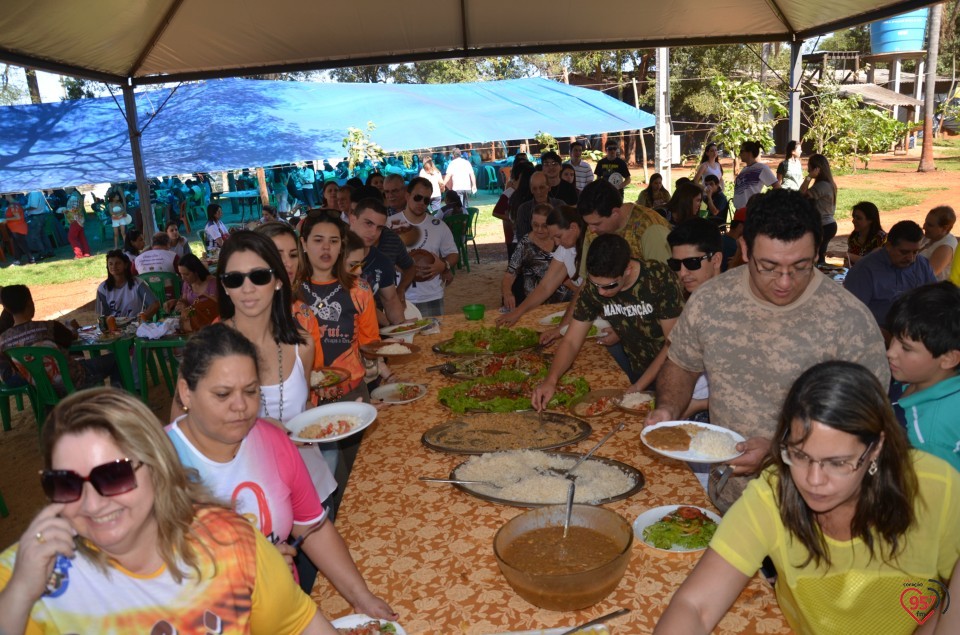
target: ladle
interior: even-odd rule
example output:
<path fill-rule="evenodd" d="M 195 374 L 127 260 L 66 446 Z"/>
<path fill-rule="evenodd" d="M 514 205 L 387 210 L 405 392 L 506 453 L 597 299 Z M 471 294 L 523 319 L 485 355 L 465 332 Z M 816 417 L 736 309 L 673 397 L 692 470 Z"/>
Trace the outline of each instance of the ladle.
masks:
<path fill-rule="evenodd" d="M 572 477 L 569 481 L 568 493 L 567 496 L 565 517 L 562 538 L 567 538 L 568 534 L 575 494 L 576 484 Z"/>
<path fill-rule="evenodd" d="M 616 427 L 609 432 L 592 448 L 583 456 L 578 459 L 573 466 L 565 470 L 557 470 L 551 469 L 554 473 L 568 477 L 578 466 L 588 459 L 603 445 L 616 433 L 626 427 L 626 422 L 620 422 Z"/>

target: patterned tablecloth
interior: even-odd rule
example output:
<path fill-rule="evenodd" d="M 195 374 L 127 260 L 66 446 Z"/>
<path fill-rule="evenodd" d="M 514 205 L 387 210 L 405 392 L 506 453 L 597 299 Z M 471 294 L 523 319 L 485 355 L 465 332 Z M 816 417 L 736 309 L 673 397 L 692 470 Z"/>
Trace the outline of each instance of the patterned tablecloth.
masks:
<path fill-rule="evenodd" d="M 698 554 L 661 553 L 635 540 L 630 564 L 616 591 L 598 604 L 580 611 L 563 613 L 539 609 L 518 596 L 501 575 L 492 551 L 493 536 L 505 522 L 525 510 L 484 502 L 445 484 L 421 483 L 419 476 L 445 476 L 466 457 L 432 451 L 420 444 L 422 432 L 453 417 L 437 400 L 437 389 L 457 381 L 423 369 L 450 359 L 431 352 L 430 347 L 459 329 L 493 325 L 496 315 L 488 312 L 483 322 L 467 322 L 462 315 L 444 317 L 441 335 L 415 337 L 421 352 L 391 365 L 401 380 L 428 383 L 430 393 L 418 402 L 381 409 L 377 421 L 367 430 L 336 522 L 370 588 L 388 601 L 400 615 L 399 622 L 410 635 L 486 634 L 573 625 L 625 606 L 632 612 L 609 623 L 611 633 L 633 635 L 651 632 L 674 592 L 698 560 Z M 643 471 L 646 487 L 632 498 L 607 505 L 631 522 L 641 513 L 656 506 L 684 503 L 713 509 L 698 481 L 685 464 L 656 455 L 640 443 L 641 422 L 634 416 L 616 412 L 589 420 L 594 430 L 590 438 L 564 450 L 585 452 L 621 419 L 631 424 L 602 447 L 597 455 L 619 459 Z M 717 633 L 790 633 L 769 584 L 756 575 L 718 626 Z M 592 388 L 627 387 L 629 381 L 602 347 L 587 341 L 571 372 L 586 378 Z M 312 592 L 323 613 L 331 619 L 353 612 L 347 602 L 322 578 Z M 531 311 L 518 325 L 545 330 L 536 320 L 558 309 L 554 306 Z"/>

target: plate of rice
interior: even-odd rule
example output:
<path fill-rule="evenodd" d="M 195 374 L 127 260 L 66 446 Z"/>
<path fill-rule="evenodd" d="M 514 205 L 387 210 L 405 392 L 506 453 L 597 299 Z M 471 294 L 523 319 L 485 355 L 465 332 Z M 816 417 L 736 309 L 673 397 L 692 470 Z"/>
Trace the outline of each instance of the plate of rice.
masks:
<path fill-rule="evenodd" d="M 410 355 L 419 352 L 419 347 L 411 343 L 390 341 L 381 341 L 379 342 L 371 342 L 360 347 L 361 352 L 367 357 L 400 357 Z"/>
<path fill-rule="evenodd" d="M 655 406 L 655 396 L 653 392 L 649 391 L 637 391 L 626 393 L 613 401 L 614 405 L 622 410 L 639 416 L 645 418 Z"/>
<path fill-rule="evenodd" d="M 302 443 L 331 443 L 353 435 L 365 429 L 376 419 L 377 411 L 375 407 L 367 403 L 355 402 L 338 402 L 309 409 L 291 419 L 285 425 L 290 434 L 291 440 Z"/>
<path fill-rule="evenodd" d="M 733 431 L 716 425 L 691 421 L 667 421 L 646 427 L 641 434 L 641 440 L 650 449 L 664 456 L 684 461 L 702 463 L 725 463 L 744 453 L 736 451 L 736 444 L 746 441 L 743 436 Z"/>

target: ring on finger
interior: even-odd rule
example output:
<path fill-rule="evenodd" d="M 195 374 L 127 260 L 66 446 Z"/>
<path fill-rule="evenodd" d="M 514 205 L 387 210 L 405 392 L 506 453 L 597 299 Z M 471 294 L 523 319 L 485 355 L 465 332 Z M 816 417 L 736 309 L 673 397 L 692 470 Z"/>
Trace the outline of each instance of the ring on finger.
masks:
<path fill-rule="evenodd" d="M 41 544 L 45 543 L 45 539 L 42 532 L 38 531 L 35 536 L 37 542 Z"/>

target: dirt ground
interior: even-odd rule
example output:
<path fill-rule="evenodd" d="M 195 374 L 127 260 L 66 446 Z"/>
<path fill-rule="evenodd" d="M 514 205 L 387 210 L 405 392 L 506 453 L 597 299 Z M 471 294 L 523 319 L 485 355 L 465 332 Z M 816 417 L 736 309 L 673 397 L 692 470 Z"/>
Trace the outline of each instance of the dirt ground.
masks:
<path fill-rule="evenodd" d="M 41 465 L 36 426 L 29 404 L 26 409 L 18 413 L 13 407 L 13 430 L 0 433 L 0 489 L 10 511 L 10 516 L 0 520 L 0 549 L 17 539 L 44 502 L 37 475 Z M 953 203 L 954 196 L 960 193 L 960 171 L 941 171 L 925 174 L 915 172 L 918 161 L 916 154 L 901 157 L 887 156 L 873 158 L 870 171 L 838 177 L 838 187 L 863 188 L 878 191 L 894 191 L 905 187 L 916 188 L 931 187 L 948 188 L 930 192 L 918 205 L 882 212 L 882 224 L 887 228 L 900 220 L 911 219 L 921 223 L 927 211 L 937 205 Z M 505 268 L 506 252 L 499 223 L 484 227 L 477 239 L 480 265 L 470 244 L 471 271 L 460 270 L 446 293 L 446 310 L 451 314 L 467 304 L 483 303 L 489 311 L 496 311 L 500 304 L 500 284 Z M 62 285 L 32 287 L 38 317 L 48 319 L 76 318 L 81 324 L 95 323 L 92 299 L 100 280 L 94 279 Z M 164 386 L 154 386 L 149 404 L 163 421 L 169 412 L 170 399 Z M 831 244 L 831 249 L 843 251 L 852 226 L 848 219 L 839 221 L 838 235 Z M 634 172 L 635 183 L 642 180 L 642 170 Z M 677 170 L 674 177 L 682 176 L 683 170 Z M 777 159 L 769 159 L 775 167 Z"/>

